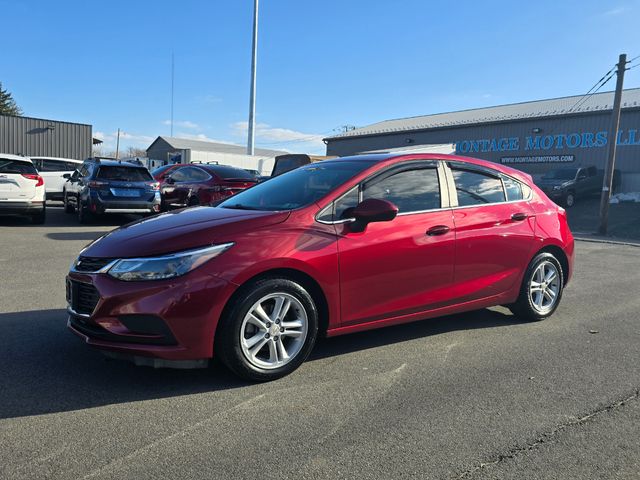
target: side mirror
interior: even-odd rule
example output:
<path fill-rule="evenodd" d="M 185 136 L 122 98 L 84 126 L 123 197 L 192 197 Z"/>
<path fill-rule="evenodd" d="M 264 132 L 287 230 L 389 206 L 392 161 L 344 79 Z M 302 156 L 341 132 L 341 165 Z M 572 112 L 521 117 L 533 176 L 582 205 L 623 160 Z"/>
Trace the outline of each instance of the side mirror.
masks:
<path fill-rule="evenodd" d="M 364 224 L 375 222 L 382 222 L 394 220 L 398 213 L 398 207 L 386 200 L 371 198 L 363 201 L 356 206 L 351 212 L 351 216 L 356 219 L 356 222 Z"/>

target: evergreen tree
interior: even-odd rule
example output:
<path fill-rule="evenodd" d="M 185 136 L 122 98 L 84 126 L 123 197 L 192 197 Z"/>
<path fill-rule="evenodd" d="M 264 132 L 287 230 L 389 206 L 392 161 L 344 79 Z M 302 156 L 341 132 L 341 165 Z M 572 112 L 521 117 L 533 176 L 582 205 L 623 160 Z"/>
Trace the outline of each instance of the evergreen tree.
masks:
<path fill-rule="evenodd" d="M 12 96 L 7 90 L 2 88 L 2 84 L 0 81 L 0 115 L 18 116 L 22 115 L 22 110 L 18 106 Z"/>

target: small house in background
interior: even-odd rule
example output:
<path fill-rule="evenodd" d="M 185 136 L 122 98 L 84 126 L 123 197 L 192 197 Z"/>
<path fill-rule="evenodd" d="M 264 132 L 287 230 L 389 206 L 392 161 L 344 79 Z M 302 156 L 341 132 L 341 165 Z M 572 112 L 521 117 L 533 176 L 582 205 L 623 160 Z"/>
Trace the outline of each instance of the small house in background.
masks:
<path fill-rule="evenodd" d="M 276 156 L 288 153 L 283 151 L 255 148 L 255 155 L 246 155 L 246 146 L 217 142 L 160 136 L 146 149 L 147 157 L 152 160 L 159 160 L 165 163 L 215 163 L 229 165 L 244 169 L 257 171 L 261 175 L 269 175 L 272 170 Z"/>

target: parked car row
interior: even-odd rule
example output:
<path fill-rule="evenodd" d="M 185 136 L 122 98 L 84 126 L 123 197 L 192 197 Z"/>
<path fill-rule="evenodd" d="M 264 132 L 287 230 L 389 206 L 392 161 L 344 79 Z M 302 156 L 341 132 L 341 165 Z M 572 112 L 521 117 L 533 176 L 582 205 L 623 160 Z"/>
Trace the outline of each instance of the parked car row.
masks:
<path fill-rule="evenodd" d="M 558 204 L 570 208 L 575 204 L 576 200 L 599 194 L 602 192 L 604 176 L 604 171 L 593 166 L 579 168 L 575 167 L 565 167 L 552 170 L 543 175 L 537 183 L 540 188 L 554 201 Z M 621 184 L 621 178 L 620 171 L 616 169 L 614 172 L 612 186 L 612 193 L 615 193 L 619 188 Z"/>

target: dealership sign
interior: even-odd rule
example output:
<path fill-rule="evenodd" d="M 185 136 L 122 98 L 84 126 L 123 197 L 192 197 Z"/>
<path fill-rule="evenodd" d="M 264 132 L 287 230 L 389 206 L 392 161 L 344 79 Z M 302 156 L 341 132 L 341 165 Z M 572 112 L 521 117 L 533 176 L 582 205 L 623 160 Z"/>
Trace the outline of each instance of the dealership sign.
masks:
<path fill-rule="evenodd" d="M 520 137 L 507 137 L 487 139 L 461 140 L 455 142 L 457 153 L 503 152 L 514 151 L 543 151 L 555 149 L 598 148 L 606 146 L 608 142 L 608 132 L 604 131 L 597 132 L 584 132 L 564 133 L 544 135 L 526 136 L 523 142 Z M 621 146 L 640 146 L 640 133 L 637 129 L 619 130 L 616 145 Z"/>
<path fill-rule="evenodd" d="M 502 164 L 530 164 L 553 163 L 559 163 L 574 162 L 575 158 L 575 155 L 542 155 L 540 156 L 523 156 L 501 157 L 500 160 Z"/>

